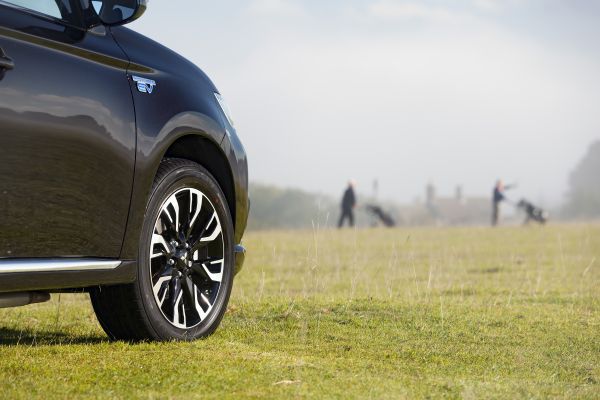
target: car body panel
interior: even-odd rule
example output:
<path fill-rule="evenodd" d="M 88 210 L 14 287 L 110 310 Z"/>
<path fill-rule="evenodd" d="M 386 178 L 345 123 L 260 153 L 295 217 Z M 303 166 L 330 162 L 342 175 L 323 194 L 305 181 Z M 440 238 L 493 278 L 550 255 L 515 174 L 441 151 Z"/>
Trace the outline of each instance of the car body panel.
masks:
<path fill-rule="evenodd" d="M 232 171 L 236 194 L 235 201 L 236 216 L 235 225 L 235 239 L 236 243 L 241 243 L 243 235 L 246 229 L 250 208 L 250 202 L 248 196 L 249 183 L 248 176 L 248 165 L 247 156 L 243 145 L 237 134 L 235 129 L 231 128 L 227 130 L 227 134 L 221 145 L 231 167 Z"/>
<path fill-rule="evenodd" d="M 15 61 L 16 69 L 0 74 L 0 199 L 0 292 L 43 290 L 69 290 L 94 286 L 130 283 L 135 279 L 140 234 L 153 181 L 161 161 L 180 139 L 196 138 L 212 145 L 210 155 L 204 149 L 195 153 L 193 159 L 202 164 L 204 157 L 219 160 L 219 169 L 211 171 L 224 190 L 235 225 L 235 243 L 241 243 L 249 212 L 247 163 L 245 150 L 214 96 L 218 91 L 210 80 L 198 67 L 167 48 L 126 28 L 98 26 L 89 30 L 80 29 L 26 10 L 7 6 L 0 0 L 0 47 Z M 70 266 L 86 260 L 120 260 L 119 268 L 103 270 L 78 269 L 24 272 L 2 271 L 2 266 L 37 260 L 39 267 L 70 259 Z M 156 83 L 151 93 L 138 91 L 137 78 L 152 80 Z M 240 244 L 235 248 L 236 274 L 243 264 L 245 249 Z"/>
<path fill-rule="evenodd" d="M 245 151 L 235 133 L 235 129 L 229 125 L 213 94 L 218 92 L 213 83 L 198 67 L 169 49 L 125 27 L 110 28 L 115 39 L 130 58 L 131 64 L 128 71 L 130 76 L 137 76 L 155 81 L 156 86 L 151 94 L 138 92 L 135 81 L 131 80 L 134 102 L 138 118 L 137 123 L 138 145 L 137 149 L 135 179 L 128 227 L 121 258 L 133 258 L 137 257 L 140 230 L 153 180 L 160 163 L 170 146 L 183 136 L 195 136 L 211 142 L 218 148 L 228 167 L 235 190 L 235 199 L 231 209 L 235 227 L 235 239 L 237 244 L 241 240 L 246 224 L 248 210 L 247 169 Z"/>
<path fill-rule="evenodd" d="M 15 61 L 15 69 L 5 72 L 0 84 L 0 219 L 0 257 L 28 258 L 85 256 L 115 258 L 119 257 L 129 209 L 135 159 L 135 114 L 126 73 L 129 60 L 106 30 L 91 33 L 0 4 L 0 48 Z"/>

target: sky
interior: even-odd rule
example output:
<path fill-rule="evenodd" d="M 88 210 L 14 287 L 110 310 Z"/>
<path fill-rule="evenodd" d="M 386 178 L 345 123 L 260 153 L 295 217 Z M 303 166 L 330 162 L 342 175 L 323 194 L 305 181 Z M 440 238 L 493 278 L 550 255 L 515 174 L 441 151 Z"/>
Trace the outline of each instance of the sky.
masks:
<path fill-rule="evenodd" d="M 496 179 L 519 184 L 515 194 L 550 207 L 559 205 L 568 189 L 568 176 L 593 140 L 600 138 L 600 1 L 566 0 L 281 0 L 211 1 L 200 0 L 150 1 L 146 14 L 129 27 L 169 47 L 193 61 L 209 75 L 229 103 L 240 136 L 248 152 L 251 181 L 298 188 L 339 196 L 350 178 L 356 180 L 359 192 L 372 194 L 372 182 L 377 178 L 380 198 L 404 202 L 423 199 L 426 184 L 432 181 L 440 195 L 452 195 L 459 184 L 467 196 L 489 196 Z"/>

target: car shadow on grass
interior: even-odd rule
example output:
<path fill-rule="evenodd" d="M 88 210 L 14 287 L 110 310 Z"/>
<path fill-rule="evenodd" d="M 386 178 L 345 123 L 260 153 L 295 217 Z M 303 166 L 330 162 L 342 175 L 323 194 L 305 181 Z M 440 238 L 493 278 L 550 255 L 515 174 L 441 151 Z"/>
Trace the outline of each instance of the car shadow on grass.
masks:
<path fill-rule="evenodd" d="M 84 344 L 97 344 L 109 342 L 108 337 L 79 335 L 74 335 L 59 331 L 44 331 L 22 330 L 0 327 L 0 346 L 16 346 L 20 345 L 33 346 L 71 345 Z"/>

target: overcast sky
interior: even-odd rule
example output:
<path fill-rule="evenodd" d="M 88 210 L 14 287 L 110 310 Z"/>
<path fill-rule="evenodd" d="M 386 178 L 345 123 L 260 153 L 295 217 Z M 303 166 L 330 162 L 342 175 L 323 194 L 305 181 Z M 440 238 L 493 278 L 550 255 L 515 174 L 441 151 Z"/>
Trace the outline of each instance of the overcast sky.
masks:
<path fill-rule="evenodd" d="M 356 180 L 362 192 L 370 193 L 373 179 L 378 178 L 382 197 L 406 202 L 423 195 L 426 183 L 431 180 L 442 194 L 452 195 L 455 185 L 462 184 L 467 195 L 489 195 L 496 178 L 519 182 L 519 195 L 550 206 L 559 203 L 567 188 L 568 174 L 600 132 L 600 0 L 449 0 L 429 1 L 379 0 L 286 0 L 208 1 L 201 0 L 151 1 L 146 15 L 130 27 L 170 47 L 199 65 L 212 79 L 228 101 L 249 156 L 251 180 L 339 195 L 350 177 Z"/>

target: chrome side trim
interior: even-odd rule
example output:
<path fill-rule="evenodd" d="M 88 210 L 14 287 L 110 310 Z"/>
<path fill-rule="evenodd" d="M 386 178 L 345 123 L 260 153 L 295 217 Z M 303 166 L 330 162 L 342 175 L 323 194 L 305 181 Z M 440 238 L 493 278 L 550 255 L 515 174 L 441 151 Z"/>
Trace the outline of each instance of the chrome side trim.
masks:
<path fill-rule="evenodd" d="M 71 259 L 24 259 L 20 260 L 8 259 L 0 259 L 0 274 L 39 272 L 53 272 L 76 271 L 109 270 L 113 270 L 120 266 L 122 262 L 117 260 Z"/>

